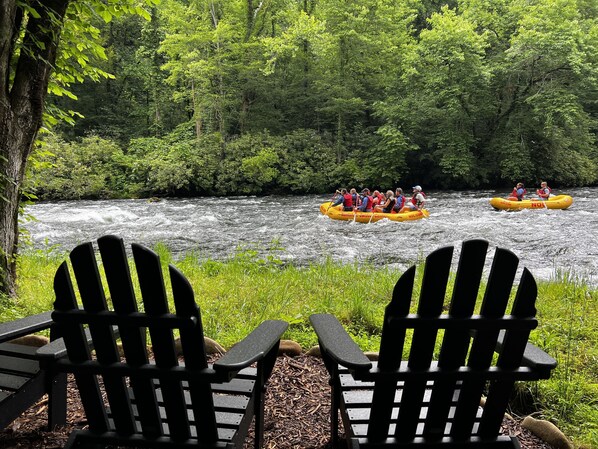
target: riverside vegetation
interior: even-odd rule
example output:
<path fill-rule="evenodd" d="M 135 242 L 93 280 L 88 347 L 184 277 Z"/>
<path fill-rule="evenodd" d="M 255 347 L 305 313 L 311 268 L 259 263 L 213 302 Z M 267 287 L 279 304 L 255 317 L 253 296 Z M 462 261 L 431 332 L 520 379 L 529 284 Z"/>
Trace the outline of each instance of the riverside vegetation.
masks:
<path fill-rule="evenodd" d="M 89 64 L 102 70 L 95 81 L 78 84 L 70 72 L 53 83 L 48 100 L 50 114 L 61 108 L 65 113 L 45 122 L 59 138 L 42 135 L 47 145 L 32 159 L 39 197 L 60 199 L 129 196 L 262 194 L 271 192 L 320 193 L 345 185 L 416 185 L 457 189 L 510 184 L 523 179 L 529 184 L 545 179 L 558 186 L 594 185 L 598 180 L 596 141 L 598 46 L 598 9 L 594 1 L 541 0 L 411 0 L 403 2 L 384 0 L 282 0 L 263 2 L 252 0 L 207 1 L 163 0 L 143 14 L 111 16 L 103 2 L 90 2 L 75 17 L 94 30 L 90 39 L 98 45 L 105 60 L 89 54 Z M 78 55 L 80 23 L 74 43 L 67 40 L 59 50 L 65 59 Z"/>
<path fill-rule="evenodd" d="M 270 256 L 261 259 L 252 248 L 242 248 L 226 261 L 215 261 L 190 253 L 175 262 L 165 245 L 156 245 L 163 264 L 173 263 L 190 279 L 201 311 L 206 334 L 228 348 L 238 341 L 261 321 L 272 318 L 285 319 L 291 324 L 284 338 L 295 340 L 305 349 L 317 344 L 315 335 L 308 323 L 309 314 L 327 312 L 337 315 L 363 350 L 377 351 L 384 308 L 390 299 L 394 285 L 400 274 L 395 270 L 350 264 L 346 265 L 329 260 L 302 268 L 282 263 L 273 251 Z M 540 324 L 532 333 L 531 340 L 558 360 L 558 366 L 549 380 L 529 384 L 523 383 L 512 401 L 513 414 L 535 414 L 553 422 L 578 444 L 598 448 L 598 293 L 595 287 L 565 271 L 555 273 L 555 280 L 538 282 L 538 317 Z M 5 321 L 51 309 L 54 296 L 52 286 L 53 275 L 65 255 L 49 250 L 27 251 L 19 260 L 19 296 L 16 300 L 3 299 L 0 311 L 0 321 Z M 368 283 L 361 280 L 375 278 L 377 282 Z M 347 279 L 355 279 L 347 289 Z"/>

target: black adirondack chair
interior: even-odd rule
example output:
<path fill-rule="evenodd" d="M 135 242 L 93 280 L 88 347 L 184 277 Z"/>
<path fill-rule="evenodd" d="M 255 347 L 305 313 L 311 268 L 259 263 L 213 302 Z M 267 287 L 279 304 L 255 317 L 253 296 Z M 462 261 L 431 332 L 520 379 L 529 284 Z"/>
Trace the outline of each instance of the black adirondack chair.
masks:
<path fill-rule="evenodd" d="M 89 444 L 95 446 L 112 445 L 142 447 L 188 447 L 225 448 L 242 447 L 251 421 L 255 415 L 255 448 L 261 445 L 263 434 L 263 401 L 265 385 L 275 363 L 280 338 L 288 324 L 282 321 L 265 321 L 213 365 L 207 364 L 201 318 L 190 284 L 176 268 L 170 266 L 169 271 L 175 310 L 170 312 L 159 257 L 149 249 L 133 243 L 132 252 L 143 303 L 138 309 L 124 245 L 121 238 L 106 236 L 97 240 L 110 297 L 107 301 L 92 243 L 79 245 L 69 254 L 78 288 L 76 295 L 66 262 L 59 267 L 54 282 L 56 296 L 55 309 L 52 315 L 65 342 L 68 357 L 57 362 L 59 368 L 74 374 L 89 425 L 88 430 L 74 431 L 66 447 Z M 178 361 L 174 343 L 174 330 L 180 333 L 184 362 Z M 121 360 L 112 326 L 119 328 L 124 356 Z M 95 347 L 95 357 L 92 356 L 83 331 L 88 327 Z M 151 338 L 154 360 L 149 356 L 146 344 L 146 330 Z"/>
<path fill-rule="evenodd" d="M 528 342 L 529 332 L 538 325 L 535 317 L 536 283 L 530 272 L 524 267 L 509 315 L 505 314 L 517 272 L 518 258 L 508 250 L 496 248 L 483 297 L 479 292 L 489 243 L 482 240 L 471 240 L 463 243 L 448 313 L 443 313 L 454 247 L 444 247 L 427 256 L 416 314 L 410 313 L 415 272 L 415 266 L 408 269 L 399 279 L 394 289 L 392 300 L 385 310 L 378 362 L 370 362 L 351 339 L 335 317 L 325 314 L 312 315 L 310 319 L 317 333 L 323 358 L 331 377 L 332 397 L 332 441 L 338 443 L 338 409 L 341 414 L 349 447 L 452 448 L 520 447 L 517 439 L 499 434 L 500 427 L 515 381 L 545 379 L 556 365 L 555 360 Z M 480 401 L 483 394 L 487 395 L 485 406 L 481 409 Z M 442 344 L 436 355 L 435 346 L 437 341 Z M 402 360 L 403 353 L 408 354 L 407 360 Z M 482 305 L 475 305 L 480 297 Z"/>
<path fill-rule="evenodd" d="M 66 374 L 55 371 L 53 361 L 65 353 L 64 347 L 54 345 L 46 356 L 39 356 L 36 352 L 38 348 L 16 343 L 11 340 L 22 337 L 50 328 L 51 340 L 57 337 L 54 329 L 49 311 L 10 322 L 0 323 L 0 429 L 4 428 L 13 421 L 45 394 L 48 394 L 48 423 L 49 429 L 66 423 Z"/>

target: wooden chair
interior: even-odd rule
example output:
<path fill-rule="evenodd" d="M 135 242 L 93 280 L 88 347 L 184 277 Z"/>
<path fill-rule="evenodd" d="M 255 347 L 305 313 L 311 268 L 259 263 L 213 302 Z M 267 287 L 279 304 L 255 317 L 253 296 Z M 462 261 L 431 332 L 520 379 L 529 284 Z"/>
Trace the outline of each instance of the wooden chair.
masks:
<path fill-rule="evenodd" d="M 57 362 L 59 368 L 74 374 L 88 422 L 88 429 L 73 432 L 66 447 L 84 444 L 144 447 L 164 447 L 225 448 L 242 447 L 252 419 L 255 415 L 255 448 L 260 447 L 263 436 L 263 401 L 265 385 L 275 363 L 280 338 L 288 324 L 282 321 L 265 321 L 213 365 L 207 364 L 200 313 L 189 282 L 175 267 L 168 266 L 175 311 L 170 313 L 159 257 L 149 249 L 133 243 L 132 252 L 143 302 L 139 311 L 123 241 L 115 236 L 106 236 L 97 240 L 111 300 L 106 298 L 92 243 L 79 245 L 69 254 L 78 288 L 76 295 L 66 261 L 59 267 L 54 280 L 56 299 L 52 315 L 65 341 L 68 357 Z M 180 334 L 184 362 L 178 362 L 173 333 L 176 329 Z M 121 360 L 112 326 L 118 326 L 125 358 Z M 95 348 L 95 358 L 91 353 L 83 333 L 88 326 Z M 150 357 L 146 344 L 146 330 L 151 338 L 154 360 Z M 79 308 L 79 296 L 83 307 Z"/>
<path fill-rule="evenodd" d="M 14 340 L 43 330 L 51 328 L 51 340 L 56 338 L 55 328 L 49 312 L 47 312 L 0 324 L 0 429 L 3 429 L 39 400 L 44 394 L 48 394 L 48 425 L 51 430 L 58 425 L 64 425 L 66 421 L 66 374 L 57 372 L 54 368 L 53 361 L 65 354 L 64 347 L 53 345 L 54 351 L 44 357 L 36 354 L 38 348 L 18 343 Z M 43 363 L 42 359 L 46 359 L 50 363 Z"/>
<path fill-rule="evenodd" d="M 508 250 L 496 248 L 483 298 L 479 291 L 488 247 L 487 241 L 471 240 L 463 243 L 448 312 L 443 314 L 447 284 L 450 274 L 453 247 L 444 247 L 427 256 L 416 314 L 410 312 L 415 272 L 415 267 L 409 268 L 399 279 L 394 289 L 392 300 L 385 310 L 378 362 L 370 362 L 350 338 L 336 318 L 326 314 L 311 315 L 310 319 L 319 338 L 321 353 L 331 377 L 332 399 L 332 439 L 335 445 L 338 441 L 338 409 L 341 414 L 349 447 L 452 448 L 520 447 L 517 438 L 499 435 L 500 427 L 515 380 L 547 379 L 556 364 L 555 360 L 528 342 L 529 332 L 538 325 L 535 316 L 536 284 L 530 272 L 524 267 L 509 316 L 505 314 L 518 266 L 518 258 Z M 485 406 L 480 408 L 481 395 L 487 395 Z M 407 360 L 402 361 L 402 354 L 408 354 Z M 442 345 L 435 351 L 437 340 Z M 482 304 L 476 306 L 479 297 Z"/>

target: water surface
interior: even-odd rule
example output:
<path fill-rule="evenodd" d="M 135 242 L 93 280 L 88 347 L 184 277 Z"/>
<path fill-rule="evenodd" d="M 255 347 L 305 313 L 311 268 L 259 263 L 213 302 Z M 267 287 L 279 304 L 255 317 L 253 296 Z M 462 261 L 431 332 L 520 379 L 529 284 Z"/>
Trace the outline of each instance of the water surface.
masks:
<path fill-rule="evenodd" d="M 224 259 L 235 253 L 238 248 L 256 249 L 264 256 L 272 246 L 282 247 L 274 253 L 283 260 L 302 265 L 322 260 L 327 257 L 347 263 L 371 263 L 377 266 L 389 266 L 403 269 L 421 256 L 441 246 L 460 243 L 464 239 L 481 238 L 514 251 L 537 278 L 549 279 L 560 269 L 569 270 L 593 283 L 598 279 L 598 242 L 595 236 L 598 230 L 598 188 L 580 188 L 556 193 L 570 193 L 574 198 L 574 205 L 568 210 L 524 210 L 516 212 L 495 211 L 487 201 L 494 196 L 506 196 L 507 192 L 483 191 L 427 191 L 430 218 L 413 222 L 391 222 L 387 220 L 366 224 L 331 220 L 319 213 L 319 204 L 331 198 L 325 195 L 173 199 L 150 202 L 143 200 L 120 200 L 41 202 L 25 209 L 37 219 L 24 225 L 30 232 L 35 249 L 52 246 L 65 251 L 82 242 L 93 240 L 104 234 L 118 234 L 127 242 L 136 242 L 151 246 L 161 241 L 177 256 L 192 251 L 205 258 Z"/>

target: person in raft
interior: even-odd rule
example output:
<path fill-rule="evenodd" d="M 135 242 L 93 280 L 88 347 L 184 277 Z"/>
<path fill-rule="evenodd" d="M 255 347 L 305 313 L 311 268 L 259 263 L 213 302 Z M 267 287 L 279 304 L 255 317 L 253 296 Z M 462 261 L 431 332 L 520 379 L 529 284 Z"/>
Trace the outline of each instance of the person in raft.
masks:
<path fill-rule="evenodd" d="M 360 197 L 361 201 L 360 205 L 358 208 L 359 211 L 364 212 L 372 212 L 373 202 L 373 198 L 370 193 L 370 191 L 368 188 L 364 188 L 361 193 Z"/>
<path fill-rule="evenodd" d="M 426 195 L 422 190 L 421 186 L 417 185 L 412 187 L 413 193 L 411 199 L 406 201 L 404 207 L 399 212 L 407 212 L 424 209 Z"/>
<path fill-rule="evenodd" d="M 393 209 L 395 203 L 395 199 L 392 191 L 388 190 L 385 195 L 385 199 L 383 203 L 381 204 L 376 205 L 374 210 L 377 212 L 387 213 L 391 213 Z"/>
<path fill-rule="evenodd" d="M 340 192 L 340 196 L 332 203 L 330 207 L 334 207 L 339 205 L 342 204 L 343 206 L 343 211 L 353 211 L 353 200 L 352 195 L 346 190 L 348 189 L 343 188 Z"/>
<path fill-rule="evenodd" d="M 541 184 L 540 189 L 537 189 L 537 195 L 543 200 L 547 200 L 550 198 L 551 194 L 551 189 L 552 188 L 548 187 L 547 182 L 543 181 Z"/>
<path fill-rule="evenodd" d="M 525 188 L 523 183 L 519 182 L 514 188 L 509 198 L 511 200 L 522 201 L 527 191 Z"/>
<path fill-rule="evenodd" d="M 356 208 L 360 205 L 360 197 L 358 194 L 356 189 L 355 188 L 351 188 L 349 193 L 351 194 L 353 202 L 353 206 Z"/>
<path fill-rule="evenodd" d="M 386 199 L 384 194 L 383 194 L 377 190 L 375 190 L 372 195 L 373 199 L 373 203 L 372 206 L 374 209 L 377 205 L 382 204 L 384 203 Z"/>
<path fill-rule="evenodd" d="M 404 207 L 406 200 L 405 196 L 404 196 L 402 188 L 397 188 L 395 192 L 395 204 L 393 210 L 393 211 L 398 213 Z"/>

